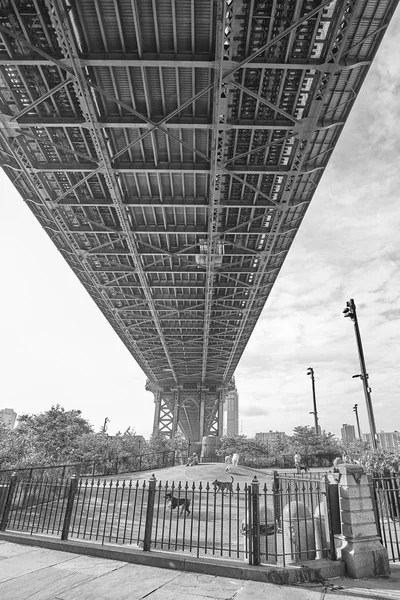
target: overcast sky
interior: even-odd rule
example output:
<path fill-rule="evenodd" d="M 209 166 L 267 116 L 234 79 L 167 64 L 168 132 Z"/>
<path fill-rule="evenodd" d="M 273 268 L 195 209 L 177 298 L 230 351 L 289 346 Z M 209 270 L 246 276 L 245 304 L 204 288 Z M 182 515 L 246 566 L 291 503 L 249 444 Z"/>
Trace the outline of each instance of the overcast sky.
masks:
<path fill-rule="evenodd" d="M 313 366 L 315 372 L 318 409 L 321 427 L 338 435 L 343 423 L 355 424 L 352 406 L 358 402 L 361 430 L 368 433 L 368 422 L 361 380 L 351 378 L 360 371 L 352 322 L 341 315 L 347 299 L 354 298 L 356 302 L 378 431 L 400 430 L 399 351 L 400 325 L 400 280 L 399 267 L 400 203 L 400 135 L 400 11 L 397 11 L 281 272 L 236 372 L 236 379 L 240 397 L 240 422 L 242 432 L 250 436 L 258 431 L 279 430 L 290 434 L 296 425 L 313 425 L 311 381 L 306 375 L 307 367 Z M 131 426 L 146 437 L 151 433 L 153 414 L 153 396 L 144 389 L 146 377 L 4 175 L 0 170 L 0 207 L 2 220 L 0 250 L 2 291 L 0 295 L 0 345 L 1 351 L 0 408 L 13 408 L 18 414 L 42 412 L 57 402 L 67 409 L 77 408 L 98 430 L 106 417 L 110 419 L 109 433 L 113 433 Z"/>

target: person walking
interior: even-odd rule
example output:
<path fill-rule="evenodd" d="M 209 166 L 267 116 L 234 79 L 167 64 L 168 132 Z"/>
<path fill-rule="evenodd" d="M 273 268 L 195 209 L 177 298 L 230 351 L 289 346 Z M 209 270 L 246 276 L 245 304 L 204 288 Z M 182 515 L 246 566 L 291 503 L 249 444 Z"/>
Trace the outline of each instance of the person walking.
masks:
<path fill-rule="evenodd" d="M 301 470 L 301 457 L 299 453 L 297 451 L 296 454 L 294 456 L 294 461 L 297 474 L 300 474 Z"/>
<path fill-rule="evenodd" d="M 239 460 L 239 455 L 238 453 L 234 453 L 232 456 L 232 466 L 237 468 Z"/>

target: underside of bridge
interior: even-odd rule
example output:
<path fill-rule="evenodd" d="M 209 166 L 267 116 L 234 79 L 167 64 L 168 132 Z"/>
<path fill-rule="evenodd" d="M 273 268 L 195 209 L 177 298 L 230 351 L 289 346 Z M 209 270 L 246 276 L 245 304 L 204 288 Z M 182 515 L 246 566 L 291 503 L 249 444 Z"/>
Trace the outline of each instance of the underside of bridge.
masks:
<path fill-rule="evenodd" d="M 180 428 L 190 440 L 222 433 L 222 409 L 225 391 L 278 275 L 397 4 L 395 0 L 0 0 L 0 163 L 16 189 L 147 376 L 147 389 L 155 393 L 154 429 L 172 436 Z"/>

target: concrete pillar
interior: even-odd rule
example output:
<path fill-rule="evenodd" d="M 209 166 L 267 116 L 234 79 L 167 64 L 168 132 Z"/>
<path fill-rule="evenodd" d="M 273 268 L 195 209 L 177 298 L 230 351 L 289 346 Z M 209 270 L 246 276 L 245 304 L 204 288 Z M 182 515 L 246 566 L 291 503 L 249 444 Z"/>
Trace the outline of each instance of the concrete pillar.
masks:
<path fill-rule="evenodd" d="M 218 436 L 221 437 L 223 436 L 223 416 L 224 394 L 224 390 L 219 390 L 218 393 Z"/>
<path fill-rule="evenodd" d="M 342 534 L 335 537 L 337 556 L 345 562 L 347 575 L 354 578 L 376 577 L 390 574 L 387 549 L 381 543 L 379 537 L 373 509 L 371 494 L 366 474 L 361 466 L 350 464 L 343 464 L 338 466 L 340 475 L 339 486 L 339 494 Z"/>
<path fill-rule="evenodd" d="M 202 389 L 200 392 L 200 412 L 199 416 L 200 422 L 200 439 L 201 441 L 204 435 L 204 429 L 205 409 L 205 391 Z"/>
<path fill-rule="evenodd" d="M 172 437 L 174 437 L 177 431 L 179 421 L 180 403 L 180 391 L 178 387 L 174 393 L 174 406 L 173 413 L 172 432 Z"/>
<path fill-rule="evenodd" d="M 155 434 L 159 429 L 160 416 L 161 400 L 161 391 L 158 390 L 152 393 L 154 393 L 154 398 L 155 408 L 153 426 L 153 434 Z"/>

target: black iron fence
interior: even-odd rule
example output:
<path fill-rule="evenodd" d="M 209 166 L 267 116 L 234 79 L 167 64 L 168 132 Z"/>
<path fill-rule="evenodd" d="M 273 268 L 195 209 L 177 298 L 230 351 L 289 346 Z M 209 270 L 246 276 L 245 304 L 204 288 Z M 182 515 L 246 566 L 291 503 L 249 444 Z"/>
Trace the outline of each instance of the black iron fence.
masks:
<path fill-rule="evenodd" d="M 240 465 L 250 467 L 262 469 L 266 468 L 295 469 L 294 457 L 293 454 L 283 455 L 246 455 L 240 454 Z M 338 453 L 329 453 L 325 454 L 316 454 L 303 457 L 302 464 L 308 468 L 316 468 L 327 469 L 332 467 L 334 459 L 337 457 Z M 224 462 L 226 456 L 214 454 L 209 454 L 200 458 L 202 463 L 211 462 Z"/>
<path fill-rule="evenodd" d="M 162 452 L 120 456 L 112 459 L 107 459 L 84 461 L 80 463 L 79 474 L 83 477 L 88 476 L 92 477 L 131 473 L 156 469 L 170 467 L 175 465 L 175 450 L 169 450 Z"/>
<path fill-rule="evenodd" d="M 74 475 L 85 477 L 105 476 L 138 472 L 174 466 L 175 464 L 175 450 L 168 450 L 161 452 L 146 453 L 135 455 L 123 455 L 115 458 L 103 459 L 94 459 L 58 465 L 50 465 L 34 466 L 0 470 L 0 485 L 10 481 L 13 473 L 17 474 L 19 480 L 29 481 L 33 479 L 42 477 L 63 479 L 72 477 Z"/>
<path fill-rule="evenodd" d="M 70 463 L 58 465 L 50 465 L 34 466 L 5 469 L 0 469 L 0 485 L 1 485 L 10 481 L 13 474 L 18 474 L 18 480 L 30 481 L 33 478 L 47 477 L 48 478 L 57 478 L 62 479 L 69 478 L 73 475 L 79 472 L 79 462 L 73 462 L 75 463 Z"/>
<path fill-rule="evenodd" d="M 251 483 L 231 485 L 220 489 L 212 483 L 177 483 L 157 482 L 154 476 L 148 481 L 89 479 L 73 477 L 67 480 L 35 479 L 28 481 L 20 480 L 14 475 L 0 498 L 0 529 L 59 536 L 63 539 L 72 538 L 103 544 L 122 544 L 141 548 L 145 551 L 156 550 L 186 553 L 196 556 L 215 556 L 247 561 L 251 564 L 269 563 L 284 566 L 291 563 L 328 557 L 334 558 L 331 497 L 328 481 L 279 479 L 277 475 L 261 486 L 255 477 Z"/>
<path fill-rule="evenodd" d="M 378 533 L 381 539 L 382 544 L 387 548 L 390 562 L 400 561 L 400 474 L 393 474 L 389 476 L 385 476 L 377 474 L 370 474 L 369 480 L 374 507 L 375 517 L 378 529 Z"/>

